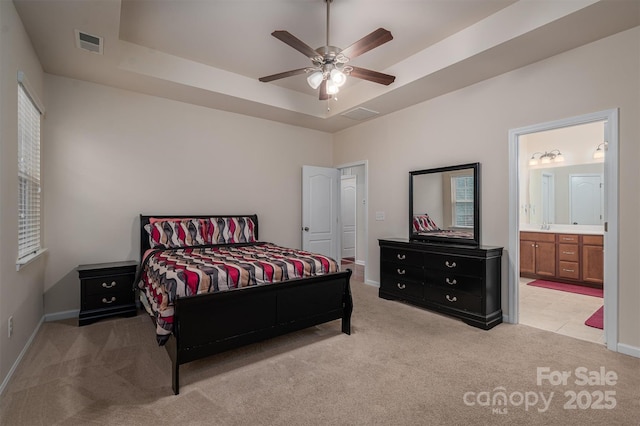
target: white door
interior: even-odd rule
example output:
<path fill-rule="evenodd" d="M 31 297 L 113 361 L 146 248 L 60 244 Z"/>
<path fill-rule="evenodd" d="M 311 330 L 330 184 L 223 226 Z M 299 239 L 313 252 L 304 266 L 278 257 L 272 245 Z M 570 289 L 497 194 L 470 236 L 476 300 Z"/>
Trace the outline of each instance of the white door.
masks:
<path fill-rule="evenodd" d="M 342 176 L 341 181 L 341 201 L 340 201 L 342 225 L 342 235 L 341 239 L 342 247 L 342 258 L 353 258 L 355 261 L 356 247 L 356 183 L 357 179 L 356 176 Z"/>
<path fill-rule="evenodd" d="M 555 191 L 554 176 L 553 174 L 543 173 L 542 176 L 542 224 L 551 224 L 555 223 Z"/>
<path fill-rule="evenodd" d="M 599 225 L 603 224 L 603 192 L 602 175 L 596 174 L 585 174 L 583 175 L 570 175 L 570 223 L 576 225 Z"/>
<path fill-rule="evenodd" d="M 309 166 L 303 166 L 302 179 L 302 249 L 309 251 L 326 255 L 338 260 L 339 232 L 339 219 L 338 215 L 340 183 L 340 175 L 337 169 Z"/>

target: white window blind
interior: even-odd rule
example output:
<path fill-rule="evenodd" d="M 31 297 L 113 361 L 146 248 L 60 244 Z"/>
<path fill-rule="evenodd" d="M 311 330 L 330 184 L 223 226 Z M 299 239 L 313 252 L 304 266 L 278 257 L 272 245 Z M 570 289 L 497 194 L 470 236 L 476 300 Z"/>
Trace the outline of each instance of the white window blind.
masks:
<path fill-rule="evenodd" d="M 452 177 L 452 185 L 454 205 L 454 227 L 465 227 L 463 228 L 473 227 L 474 217 L 474 211 L 473 204 L 474 200 L 473 185 L 473 176 L 461 176 L 459 177 Z"/>
<path fill-rule="evenodd" d="M 41 114 L 36 104 L 32 99 L 23 84 L 18 84 L 18 172 L 19 184 L 18 261 L 37 253 L 42 249 L 41 244 L 41 193 L 40 170 L 40 126 Z"/>

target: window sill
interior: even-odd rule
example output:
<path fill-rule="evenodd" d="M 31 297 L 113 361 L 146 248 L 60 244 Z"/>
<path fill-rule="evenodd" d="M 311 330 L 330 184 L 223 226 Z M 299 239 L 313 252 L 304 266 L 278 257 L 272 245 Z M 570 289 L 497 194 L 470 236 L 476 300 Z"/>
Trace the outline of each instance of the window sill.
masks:
<path fill-rule="evenodd" d="M 32 262 L 37 259 L 47 251 L 47 248 L 43 248 L 38 251 L 30 255 L 16 261 L 16 271 L 19 271 L 28 264 Z"/>

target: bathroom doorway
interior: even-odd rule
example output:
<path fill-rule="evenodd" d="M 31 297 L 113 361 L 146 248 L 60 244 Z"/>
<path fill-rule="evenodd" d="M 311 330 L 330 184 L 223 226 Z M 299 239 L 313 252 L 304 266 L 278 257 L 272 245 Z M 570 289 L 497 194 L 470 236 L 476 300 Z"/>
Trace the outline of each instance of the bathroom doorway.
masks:
<path fill-rule="evenodd" d="M 617 168 L 617 109 L 510 130 L 510 249 L 512 260 L 509 275 L 509 322 L 525 324 L 586 340 L 603 343 L 614 351 L 617 347 Z M 571 222 L 571 175 L 603 175 L 602 195 L 597 191 L 586 191 L 584 196 L 597 192 L 603 207 L 602 221 L 597 224 L 583 224 Z M 602 266 L 600 272 L 603 285 L 602 299 L 561 289 L 535 288 L 539 284 L 533 280 L 540 277 L 535 274 L 535 250 L 540 250 L 544 243 L 545 254 L 539 258 L 552 259 L 552 265 L 545 265 L 546 280 L 592 288 L 596 286 L 591 275 L 594 253 L 600 256 Z M 592 310 L 595 315 L 602 305 L 604 309 L 602 330 L 584 325 Z M 534 274 L 521 273 L 520 266 L 525 262 L 528 272 L 533 267 Z M 600 237 L 602 248 L 589 246 Z M 562 237 L 575 238 L 574 242 L 558 240 Z M 552 181 L 554 197 L 549 194 Z M 550 246 L 557 251 L 549 255 Z M 542 242 L 531 241 L 540 238 Z M 604 158 L 600 154 L 606 151 Z"/>

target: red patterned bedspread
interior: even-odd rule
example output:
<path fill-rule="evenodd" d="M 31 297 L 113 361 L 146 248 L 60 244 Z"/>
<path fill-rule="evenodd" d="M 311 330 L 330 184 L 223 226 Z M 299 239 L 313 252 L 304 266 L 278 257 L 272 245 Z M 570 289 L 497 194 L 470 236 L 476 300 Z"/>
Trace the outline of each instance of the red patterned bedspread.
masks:
<path fill-rule="evenodd" d="M 160 345 L 164 344 L 169 337 L 173 326 L 174 302 L 176 298 L 211 292 L 224 291 L 300 278 L 326 274 L 339 271 L 339 264 L 329 257 L 296 249 L 286 248 L 269 243 L 257 243 L 249 245 L 239 245 L 150 250 L 143 261 L 138 286 L 145 295 L 150 313 L 156 318 L 157 338 Z"/>

